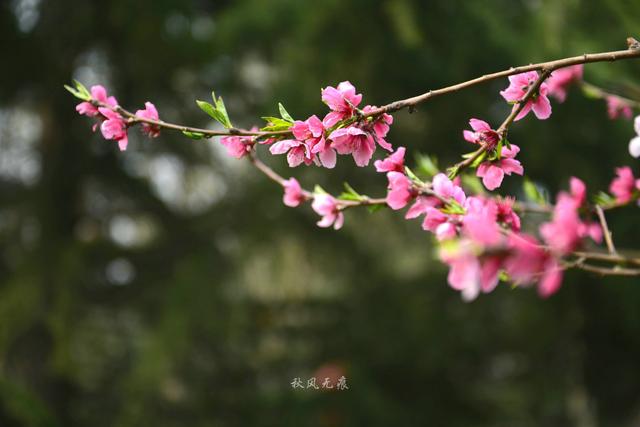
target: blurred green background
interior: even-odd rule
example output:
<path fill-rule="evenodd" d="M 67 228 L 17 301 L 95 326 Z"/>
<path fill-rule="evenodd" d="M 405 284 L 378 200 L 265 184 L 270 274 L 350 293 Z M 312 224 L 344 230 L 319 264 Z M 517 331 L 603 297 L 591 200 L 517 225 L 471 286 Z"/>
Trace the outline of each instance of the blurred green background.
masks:
<path fill-rule="evenodd" d="M 421 426 L 640 426 L 640 285 L 637 279 L 605 279 L 571 271 L 558 295 L 541 301 L 533 290 L 512 290 L 506 285 L 468 305 L 446 283 L 446 269 L 435 260 L 429 235 L 394 212 L 349 211 L 343 231 L 317 229 L 311 208 L 286 209 L 279 189 L 243 161 L 230 159 L 216 141 L 192 141 L 168 131 L 152 142 L 132 131 L 130 147 L 125 153 L 90 130 L 91 122 L 74 111 L 75 101 L 61 86 L 75 78 L 88 85 L 102 83 L 131 111 L 151 99 L 165 120 L 212 127 L 192 101 L 207 98 L 212 88 L 224 97 L 233 120 L 243 127 L 258 124 L 256 117 L 275 114 L 280 100 L 297 119 L 327 111 L 320 101 L 320 88 L 350 79 L 369 103 L 378 105 L 511 66 L 588 52 L 624 49 L 627 35 L 640 36 L 640 2 L 628 0 L 500 0 L 486 1 L 352 0 L 239 0 L 235 1 L 175 0 L 6 0 L 0 1 L 0 316 L 0 426 Z M 519 144 L 527 175 L 554 194 L 573 175 L 583 177 L 593 193 L 606 188 L 616 166 L 633 163 L 625 147 L 633 132 L 629 121 L 608 121 L 603 101 L 590 100 L 573 90 L 548 121 L 524 120 L 512 128 L 511 142 Z M 470 116 L 498 124 L 509 110 L 497 92 L 508 85 L 504 79 L 431 101 L 413 114 L 398 112 L 389 140 L 413 153 L 433 153 L 446 165 L 469 147 L 460 136 Z M 357 168 L 344 156 L 335 171 L 313 168 L 288 169 L 282 156 L 267 161 L 285 176 L 296 176 L 307 188 L 317 183 L 336 194 L 344 181 L 373 196 L 381 196 L 387 180 L 371 168 Z M 616 90 L 640 84 L 640 61 L 586 66 L 586 80 Z M 609 215 L 619 247 L 638 245 L 637 210 L 630 208 Z M 292 390 L 291 380 L 327 373 L 345 375 L 349 391 Z M 508 179 L 504 192 L 520 195 L 521 177 Z"/>

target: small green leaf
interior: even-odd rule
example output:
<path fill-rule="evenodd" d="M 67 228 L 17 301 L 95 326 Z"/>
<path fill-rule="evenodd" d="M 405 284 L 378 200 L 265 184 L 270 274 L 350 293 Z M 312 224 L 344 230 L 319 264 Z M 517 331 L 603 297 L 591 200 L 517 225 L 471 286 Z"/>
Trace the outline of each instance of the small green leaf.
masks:
<path fill-rule="evenodd" d="M 486 151 L 485 151 L 477 157 L 470 166 L 472 167 L 470 168 L 475 168 L 479 166 L 487 157 L 488 155 Z"/>
<path fill-rule="evenodd" d="M 285 120 L 293 124 L 294 120 L 291 116 L 286 110 L 282 103 L 278 103 L 278 105 L 281 117 Z"/>
<path fill-rule="evenodd" d="M 217 114 L 216 110 L 213 105 L 207 102 L 199 100 L 195 100 L 200 109 L 204 111 L 206 113 L 213 118 L 217 120 Z"/>
<path fill-rule="evenodd" d="M 419 154 L 416 156 L 416 160 L 418 171 L 426 175 L 430 178 L 434 176 L 439 173 L 438 163 L 436 158 L 433 156 Z"/>
<path fill-rule="evenodd" d="M 74 83 L 76 87 L 76 88 L 82 95 L 86 97 L 86 99 L 91 99 L 91 95 L 88 89 L 80 82 L 74 79 Z"/>
<path fill-rule="evenodd" d="M 182 133 L 186 136 L 192 139 L 197 140 L 203 139 L 205 136 L 203 133 L 197 132 L 183 131 Z"/>
<path fill-rule="evenodd" d="M 612 204 L 615 202 L 615 198 L 607 193 L 603 192 L 601 192 L 596 195 L 593 197 L 595 204 L 602 206 L 604 206 Z"/>
<path fill-rule="evenodd" d="M 316 184 L 314 188 L 313 194 L 328 194 L 321 186 Z"/>
<path fill-rule="evenodd" d="M 405 166 L 405 172 L 408 177 L 414 182 L 418 184 L 423 184 L 422 180 L 412 171 L 409 167 Z"/>
<path fill-rule="evenodd" d="M 286 130 L 291 129 L 292 123 L 280 118 L 274 117 L 262 117 L 268 124 L 260 130 L 267 131 L 277 131 Z"/>
<path fill-rule="evenodd" d="M 212 98 L 214 102 L 217 111 L 219 112 L 222 119 L 221 124 L 227 128 L 231 128 L 233 127 L 230 120 L 222 97 L 218 97 L 217 100 L 213 91 L 212 92 Z"/>
<path fill-rule="evenodd" d="M 457 166 L 452 166 L 447 169 L 447 175 L 449 179 L 453 180 L 457 175 L 459 171 L 459 167 Z"/>
<path fill-rule="evenodd" d="M 523 184 L 523 190 L 527 199 L 535 203 L 543 206 L 547 204 L 547 200 L 535 184 L 529 178 L 525 177 Z"/>
<path fill-rule="evenodd" d="M 581 86 L 583 94 L 588 98 L 597 99 L 601 98 L 601 94 L 599 90 L 598 89 L 591 86 L 592 85 L 583 84 Z"/>
<path fill-rule="evenodd" d="M 344 185 L 345 190 L 344 192 L 340 194 L 339 198 L 345 200 L 360 201 L 365 199 L 365 197 L 361 195 L 346 182 L 342 185 Z"/>
<path fill-rule="evenodd" d="M 367 205 L 367 209 L 370 213 L 374 213 L 384 208 L 384 205 L 382 204 L 374 204 L 370 205 Z"/>
<path fill-rule="evenodd" d="M 82 84 L 76 81 L 74 81 L 76 86 L 76 88 L 74 88 L 68 85 L 64 85 L 64 88 L 68 91 L 75 97 L 84 101 L 89 101 L 91 100 L 91 96 L 90 94 Z"/>

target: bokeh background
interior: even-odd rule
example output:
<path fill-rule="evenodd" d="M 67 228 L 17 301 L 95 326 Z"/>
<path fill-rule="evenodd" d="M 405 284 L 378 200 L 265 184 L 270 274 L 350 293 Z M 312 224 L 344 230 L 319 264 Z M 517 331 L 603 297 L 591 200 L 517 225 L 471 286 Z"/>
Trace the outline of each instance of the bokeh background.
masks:
<path fill-rule="evenodd" d="M 217 141 L 193 141 L 167 131 L 151 142 L 134 130 L 126 153 L 91 132 L 90 121 L 74 112 L 75 100 L 61 87 L 75 78 L 88 85 L 103 83 L 131 111 L 151 99 L 166 120 L 202 126 L 214 126 L 192 101 L 207 98 L 212 89 L 224 96 L 232 119 L 243 127 L 259 124 L 258 117 L 275 114 L 280 100 L 297 119 L 327 111 L 320 101 L 320 88 L 350 79 L 369 103 L 378 105 L 510 66 L 587 52 L 624 49 L 627 35 L 640 35 L 640 3 L 626 0 L 495 0 L 489 1 L 347 0 L 137 0 L 0 0 L 0 387 L 0 426 L 9 426 L 415 426 L 639 426 L 640 420 L 640 284 L 637 279 L 605 279 L 571 271 L 558 295 L 541 301 L 533 290 L 504 287 L 467 305 L 446 284 L 446 269 L 434 260 L 433 243 L 418 225 L 392 212 L 349 211 L 343 231 L 317 229 L 311 208 L 286 209 L 279 189 L 244 162 L 228 158 Z M 606 188 L 616 166 L 634 164 L 625 147 L 633 132 L 630 121 L 609 121 L 603 101 L 587 99 L 574 89 L 547 121 L 525 120 L 515 125 L 509 139 L 520 145 L 527 175 L 554 195 L 573 174 L 584 178 L 592 192 Z M 498 94 L 507 81 L 493 82 L 427 103 L 415 113 L 399 112 L 388 140 L 414 153 L 432 153 L 445 165 L 469 148 L 460 136 L 470 116 L 498 124 L 509 110 Z M 344 181 L 373 196 L 381 196 L 386 179 L 371 168 L 355 168 L 350 158 L 341 158 L 335 171 L 312 168 L 290 170 L 281 156 L 267 161 L 285 176 L 295 176 L 307 187 L 317 183 L 336 194 Z M 640 80 L 640 62 L 587 65 L 586 80 L 637 97 Z M 609 215 L 619 247 L 638 245 L 637 210 L 630 208 Z M 291 389 L 292 379 L 344 374 L 350 390 L 328 392 Z M 509 178 L 504 192 L 521 195 L 521 177 Z"/>

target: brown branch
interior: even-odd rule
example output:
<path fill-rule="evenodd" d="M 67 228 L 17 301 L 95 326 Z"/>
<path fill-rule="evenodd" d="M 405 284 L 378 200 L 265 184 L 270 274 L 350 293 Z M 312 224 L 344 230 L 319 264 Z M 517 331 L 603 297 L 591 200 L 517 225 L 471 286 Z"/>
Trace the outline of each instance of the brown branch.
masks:
<path fill-rule="evenodd" d="M 510 113 L 497 130 L 496 132 L 499 134 L 501 139 L 505 139 L 509 127 L 513 122 L 517 116 L 523 109 L 529 101 L 537 92 L 541 85 L 551 74 L 555 68 L 545 68 L 536 80 L 533 85 L 531 85 L 521 100 L 517 101 Z M 486 145 L 482 145 L 479 149 L 474 152 L 471 156 L 457 163 L 449 169 L 453 170 L 450 175 L 451 178 L 455 177 L 460 171 L 470 166 L 481 156 L 491 148 Z"/>
<path fill-rule="evenodd" d="M 500 78 L 531 71 L 555 70 L 561 68 L 574 65 L 598 62 L 610 62 L 622 59 L 636 58 L 640 57 L 640 49 L 633 45 L 626 50 L 608 52 L 591 54 L 585 54 L 578 56 L 516 67 L 475 78 L 461 83 L 438 89 L 429 91 L 420 95 L 402 100 L 396 101 L 366 113 L 365 116 L 373 116 L 397 111 L 407 108 L 412 108 L 434 97 L 459 91 L 466 88 Z"/>
<path fill-rule="evenodd" d="M 600 206 L 596 205 L 595 208 L 597 214 L 601 225 L 604 236 L 605 241 L 610 254 L 616 254 L 616 250 L 612 238 L 612 234 L 609 229 L 608 226 L 603 209 Z"/>
<path fill-rule="evenodd" d="M 589 91 L 589 93 L 600 99 L 606 99 L 610 97 L 616 98 L 624 103 L 637 109 L 640 109 L 640 101 L 621 96 L 617 94 L 607 91 L 602 88 L 584 81 L 579 84 L 583 89 Z"/>

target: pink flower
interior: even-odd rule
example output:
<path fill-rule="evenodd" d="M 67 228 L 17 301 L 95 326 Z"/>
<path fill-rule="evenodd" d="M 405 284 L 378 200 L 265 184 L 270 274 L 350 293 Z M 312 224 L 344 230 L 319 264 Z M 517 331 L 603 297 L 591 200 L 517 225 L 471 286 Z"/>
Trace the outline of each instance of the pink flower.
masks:
<path fill-rule="evenodd" d="M 228 155 L 238 159 L 243 157 L 250 153 L 253 145 L 253 141 L 252 137 L 242 136 L 225 136 L 220 139 L 220 143 L 226 148 Z"/>
<path fill-rule="evenodd" d="M 490 126 L 487 122 L 478 119 L 472 118 L 469 122 L 470 127 L 473 129 L 473 132 L 466 130 L 463 131 L 463 136 L 466 141 L 486 147 L 489 149 L 493 148 L 500 141 L 500 135 L 494 130 Z"/>
<path fill-rule="evenodd" d="M 491 246 L 496 245 L 501 241 L 502 237 L 498 223 L 498 207 L 496 203 L 491 200 L 486 201 L 476 197 L 470 197 L 466 200 L 465 207 L 466 213 L 462 219 L 464 234 L 474 242 L 483 246 Z"/>
<path fill-rule="evenodd" d="M 448 278 L 448 283 L 453 289 L 461 291 L 462 297 L 465 301 L 470 301 L 475 299 L 481 292 L 486 293 L 490 292 L 495 289 L 499 281 L 499 273 L 502 267 L 503 259 L 498 256 L 487 256 L 479 257 L 476 253 L 474 246 L 471 242 L 461 240 L 451 249 L 444 247 L 440 249 L 440 259 L 450 267 Z"/>
<path fill-rule="evenodd" d="M 269 150 L 274 155 L 287 153 L 287 160 L 290 167 L 296 167 L 303 163 L 303 162 L 308 165 L 312 163 L 313 159 L 313 156 L 309 147 L 305 142 L 294 140 L 281 140 L 272 145 Z"/>
<path fill-rule="evenodd" d="M 438 206 L 442 204 L 440 200 L 435 197 L 429 196 L 418 196 L 414 204 L 410 207 L 405 215 L 405 219 L 414 219 L 426 213 L 427 213 L 428 209 L 434 207 Z"/>
<path fill-rule="evenodd" d="M 462 188 L 454 184 L 444 173 L 438 173 L 433 179 L 432 184 L 434 193 L 439 196 L 445 199 L 450 200 L 455 200 L 458 204 L 463 205 L 466 199 L 466 196 Z"/>
<path fill-rule="evenodd" d="M 284 192 L 283 201 L 285 205 L 291 207 L 295 207 L 299 205 L 305 201 L 306 197 L 299 183 L 294 177 L 291 178 L 283 182 Z"/>
<path fill-rule="evenodd" d="M 395 152 L 388 156 L 383 160 L 378 160 L 373 163 L 375 167 L 377 172 L 387 172 L 394 171 L 404 173 L 404 167 L 405 147 L 399 147 Z"/>
<path fill-rule="evenodd" d="M 547 79 L 548 93 L 562 103 L 566 98 L 568 87 L 574 82 L 578 82 L 582 80 L 583 72 L 583 64 L 576 65 L 563 68 L 553 71 L 552 75 Z"/>
<path fill-rule="evenodd" d="M 631 106 L 627 102 L 620 98 L 616 96 L 610 95 L 605 98 L 607 103 L 607 109 L 609 117 L 612 120 L 619 118 L 621 116 L 627 119 L 631 119 L 633 112 Z"/>
<path fill-rule="evenodd" d="M 323 123 L 326 128 L 331 128 L 341 120 L 351 117 L 362 99 L 362 94 L 356 94 L 356 88 L 348 81 L 343 81 L 335 88 L 330 86 L 322 90 L 322 101 L 329 106 L 332 111 L 324 118 Z"/>
<path fill-rule="evenodd" d="M 583 181 L 575 177 L 570 177 L 570 193 L 573 200 L 577 207 L 582 206 L 586 200 L 586 186 Z"/>
<path fill-rule="evenodd" d="M 390 127 L 393 122 L 393 116 L 386 113 L 384 113 L 379 115 L 374 118 L 372 123 L 367 124 L 367 128 L 373 127 L 374 138 L 377 143 L 384 149 L 390 152 L 393 151 L 391 144 L 386 141 L 386 137 L 390 129 Z M 377 107 L 368 105 L 363 108 L 363 113 L 368 113 L 376 109 Z"/>
<path fill-rule="evenodd" d="M 505 271 L 514 282 L 523 285 L 527 285 L 538 281 L 538 292 L 540 296 L 544 298 L 548 297 L 554 293 L 560 288 L 563 276 L 563 271 L 558 261 L 553 255 L 546 251 L 541 247 L 536 239 L 531 236 L 525 235 L 511 234 L 509 238 L 509 248 L 510 252 L 504 262 Z"/>
<path fill-rule="evenodd" d="M 117 106 L 117 101 L 115 97 L 111 96 L 107 96 L 106 89 L 100 85 L 96 85 L 91 87 L 90 91 L 92 100 L 103 104 L 109 106 L 113 107 Z M 99 113 L 98 107 L 89 102 L 82 102 L 76 106 L 76 110 L 79 114 L 84 115 L 91 117 L 96 117 Z"/>
<path fill-rule="evenodd" d="M 508 88 L 500 92 L 504 99 L 511 103 L 515 103 L 514 109 L 518 108 L 518 102 L 522 100 L 529 89 L 539 78 L 537 71 L 531 71 L 507 77 L 511 83 Z M 551 116 L 551 105 L 547 96 L 548 88 L 547 84 L 543 82 L 540 86 L 538 90 L 526 103 L 515 119 L 516 121 L 521 119 L 527 115 L 529 111 L 533 109 L 534 113 L 538 119 L 543 120 Z"/>
<path fill-rule="evenodd" d="M 107 119 L 102 122 L 100 129 L 102 134 L 105 139 L 112 139 L 118 141 L 119 149 L 122 151 L 126 150 L 128 144 L 127 125 L 125 119 L 118 113 L 108 108 L 99 107 L 99 112 Z"/>
<path fill-rule="evenodd" d="M 542 298 L 547 298 L 557 292 L 561 286 L 564 273 L 562 268 L 556 258 L 548 257 L 544 265 L 542 274 L 538 284 L 538 293 Z"/>
<path fill-rule="evenodd" d="M 453 238 L 457 236 L 458 228 L 456 224 L 458 221 L 458 215 L 448 215 L 437 209 L 429 206 L 426 210 L 426 214 L 422 224 L 422 228 L 435 234 L 437 240 L 441 241 Z"/>
<path fill-rule="evenodd" d="M 499 199 L 496 201 L 497 209 L 497 221 L 508 226 L 511 230 L 515 231 L 519 231 L 521 227 L 521 222 L 519 216 L 514 212 L 513 207 L 515 200 L 512 198 L 508 197 L 503 199 Z"/>
<path fill-rule="evenodd" d="M 500 159 L 492 162 L 488 161 L 479 165 L 477 169 L 477 176 L 482 178 L 483 183 L 488 190 L 493 190 L 500 187 L 505 174 L 510 176 L 513 172 L 518 175 L 523 175 L 524 170 L 521 164 L 515 157 L 520 150 L 518 146 L 512 144 L 510 148 L 502 147 Z"/>
<path fill-rule="evenodd" d="M 340 211 L 338 203 L 335 198 L 327 194 L 315 194 L 312 205 L 312 209 L 318 214 L 322 216 L 322 219 L 316 224 L 319 226 L 325 228 L 332 225 L 335 230 L 339 229 L 343 226 L 344 220 L 344 214 Z"/>
<path fill-rule="evenodd" d="M 626 204 L 634 198 L 634 194 L 640 187 L 640 179 L 636 180 L 630 167 L 621 167 L 616 169 L 617 177 L 610 183 L 609 191 L 615 196 L 617 203 Z"/>
<path fill-rule="evenodd" d="M 338 129 L 332 132 L 329 138 L 333 142 L 333 146 L 339 154 L 352 154 L 356 165 L 362 167 L 367 166 L 376 148 L 375 143 L 371 135 L 359 128 L 351 125 L 350 127 Z"/>
<path fill-rule="evenodd" d="M 574 199 L 566 193 L 559 193 L 554 209 L 551 222 L 543 223 L 540 227 L 540 233 L 553 252 L 563 255 L 570 253 L 578 247 L 586 230 L 578 215 L 577 206 Z"/>
<path fill-rule="evenodd" d="M 387 172 L 387 176 L 389 183 L 388 188 L 389 190 L 386 198 L 386 202 L 392 209 L 396 210 L 401 209 L 407 205 L 414 197 L 414 193 L 412 190 L 412 182 L 402 173 L 394 171 Z"/>
<path fill-rule="evenodd" d="M 157 111 L 153 103 L 149 102 L 145 102 L 145 110 L 137 110 L 135 114 L 136 116 L 141 118 L 150 120 L 159 121 L 159 116 Z M 159 126 L 146 123 L 142 123 L 142 129 L 149 137 L 154 138 L 160 135 L 160 128 Z"/>
<path fill-rule="evenodd" d="M 305 121 L 296 121 L 291 129 L 294 136 L 297 140 L 305 143 L 311 150 L 311 154 L 317 154 L 322 165 L 327 168 L 331 168 L 335 167 L 336 161 L 336 153 L 334 149 L 330 147 L 329 142 L 324 137 L 325 128 L 317 116 L 313 115 Z"/>

